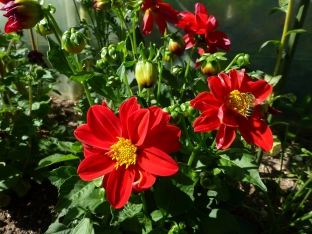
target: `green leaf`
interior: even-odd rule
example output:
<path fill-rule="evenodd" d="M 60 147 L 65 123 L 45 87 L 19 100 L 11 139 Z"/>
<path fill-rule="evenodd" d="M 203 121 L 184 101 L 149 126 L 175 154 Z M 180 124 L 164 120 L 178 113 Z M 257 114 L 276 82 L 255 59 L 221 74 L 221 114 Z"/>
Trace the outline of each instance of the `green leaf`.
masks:
<path fill-rule="evenodd" d="M 95 74 L 95 72 L 88 73 L 86 72 L 83 72 L 70 76 L 70 80 L 72 80 L 80 83 L 84 81 L 86 81 L 92 78 Z"/>
<path fill-rule="evenodd" d="M 219 166 L 223 171 L 226 175 L 233 179 L 240 181 L 245 181 L 254 184 L 259 187 L 264 191 L 268 191 L 266 187 L 263 183 L 259 175 L 258 171 L 258 167 L 254 160 L 254 156 L 250 154 L 247 150 L 237 149 L 230 149 L 220 153 Z"/>
<path fill-rule="evenodd" d="M 94 234 L 93 226 L 89 218 L 83 218 L 79 223 L 74 229 L 72 233 L 70 234 Z"/>
<path fill-rule="evenodd" d="M 56 222 L 58 223 L 52 223 L 49 227 L 47 231 L 46 230 L 45 234 L 71 234 L 71 233 L 73 229 L 72 228 L 68 228 L 66 225 Z"/>
<path fill-rule="evenodd" d="M 161 211 L 159 210 L 154 210 L 150 215 L 153 221 L 156 222 L 163 218 L 163 215 Z"/>
<path fill-rule="evenodd" d="M 303 29 L 293 29 L 295 30 L 291 30 L 287 32 L 285 36 L 286 36 L 293 33 L 309 33 L 307 30 Z"/>
<path fill-rule="evenodd" d="M 117 226 L 122 222 L 127 219 L 135 217 L 138 213 L 142 210 L 143 206 L 140 199 L 140 196 L 132 196 L 126 204 L 122 209 L 117 209 L 111 208 L 111 212 L 112 216 L 113 216 L 111 220 L 110 225 L 115 226 Z"/>
<path fill-rule="evenodd" d="M 58 71 L 62 74 L 63 74 L 69 77 L 73 74 L 64 54 L 64 52 L 59 45 L 54 42 L 48 35 L 47 38 L 49 45 L 49 50 L 47 53 L 48 56 L 47 57 L 52 66 Z"/>
<path fill-rule="evenodd" d="M 276 12 L 277 11 L 281 11 L 285 13 L 288 11 L 286 10 L 287 8 L 288 7 L 284 8 L 286 7 L 276 7 L 272 8 L 269 12 L 268 15 L 270 15 Z"/>
<path fill-rule="evenodd" d="M 76 144 L 78 143 L 76 143 L 65 141 L 58 141 L 57 144 L 58 148 L 63 151 L 73 153 L 77 153 L 77 151 L 73 149 L 73 145 Z"/>
<path fill-rule="evenodd" d="M 83 181 L 77 176 L 72 176 L 66 180 L 60 187 L 59 192 L 59 200 L 56 206 L 54 207 L 53 212 L 59 212 L 63 209 L 68 209 L 72 207 L 79 206 L 87 210 L 94 211 L 102 202 L 103 204 L 103 199 L 99 196 L 98 191 L 94 184 L 89 182 Z"/>
<path fill-rule="evenodd" d="M 53 185 L 57 187 L 59 191 L 61 185 L 70 177 L 73 176 L 77 176 L 77 168 L 69 166 L 61 166 L 49 172 L 46 172 L 42 174 L 49 179 Z"/>
<path fill-rule="evenodd" d="M 12 187 L 18 182 L 20 178 L 22 173 L 21 172 L 18 168 L 15 167 L 10 165 L 6 165 L 0 164 L 0 192 L 4 190 L 8 189 Z"/>
<path fill-rule="evenodd" d="M 37 170 L 44 167 L 57 163 L 66 161 L 75 160 L 79 159 L 79 157 L 71 154 L 66 155 L 60 154 L 56 154 L 49 156 L 41 160 L 40 161 L 37 168 L 34 170 Z"/>
<path fill-rule="evenodd" d="M 282 77 L 281 75 L 275 76 L 274 77 L 266 74 L 264 80 L 268 82 L 268 84 L 272 85 L 274 87 L 279 81 Z"/>
<path fill-rule="evenodd" d="M 163 214 L 165 216 L 168 214 L 172 216 L 172 217 L 186 212 L 192 207 L 193 203 L 192 199 L 183 191 L 178 186 L 173 184 L 172 180 L 169 178 L 162 178 L 157 184 L 155 190 L 155 200 L 157 205 L 159 209 Z"/>
<path fill-rule="evenodd" d="M 271 40 L 264 42 L 261 46 L 259 50 L 260 53 L 262 49 L 263 48 L 268 44 L 270 43 L 276 45 L 278 48 L 280 46 L 281 42 L 278 40 Z"/>

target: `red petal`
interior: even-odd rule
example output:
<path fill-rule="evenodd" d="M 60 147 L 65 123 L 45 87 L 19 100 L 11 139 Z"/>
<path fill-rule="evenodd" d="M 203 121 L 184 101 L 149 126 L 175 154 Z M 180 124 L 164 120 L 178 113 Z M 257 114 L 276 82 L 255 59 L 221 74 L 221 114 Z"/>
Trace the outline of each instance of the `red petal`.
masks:
<path fill-rule="evenodd" d="M 192 47 L 196 44 L 196 41 L 193 34 L 186 34 L 183 38 L 186 44 L 186 49 L 188 49 Z"/>
<path fill-rule="evenodd" d="M 219 120 L 220 118 L 221 123 L 227 126 L 233 127 L 237 127 L 238 125 L 235 118 L 236 114 L 231 110 L 227 109 L 225 105 L 222 105 L 219 109 L 218 114 Z"/>
<path fill-rule="evenodd" d="M 209 34 L 209 40 L 208 38 L 209 45 L 214 44 L 214 46 L 226 51 L 230 51 L 230 44 L 231 44 L 229 39 L 226 35 L 226 34 L 220 31 L 214 31 Z"/>
<path fill-rule="evenodd" d="M 162 151 L 155 148 L 145 148 L 145 149 L 139 152 L 137 156 L 137 162 L 141 168 L 147 172 L 151 173 L 155 175 L 164 176 L 169 176 L 175 174 L 178 170 L 178 164 L 167 154 Z"/>
<path fill-rule="evenodd" d="M 116 170 L 114 170 L 111 172 L 107 181 L 106 188 L 107 199 L 112 206 L 113 208 L 118 209 L 123 207 L 127 202 L 128 201 L 131 194 L 133 181 L 134 181 L 135 171 L 134 167 L 129 165 L 128 169 L 125 169 L 125 166 L 121 166 Z"/>
<path fill-rule="evenodd" d="M 143 18 L 142 33 L 146 35 L 150 34 L 152 31 L 153 27 L 154 17 L 151 11 L 150 10 L 146 10 L 146 11 Z"/>
<path fill-rule="evenodd" d="M 153 128 L 159 126 L 157 125 L 166 124 L 169 122 L 170 118 L 170 117 L 169 113 L 165 112 L 160 108 L 156 106 L 150 106 L 152 107 L 148 107 L 148 109 L 150 112 L 150 116 L 149 127 L 149 131 L 153 129 Z"/>
<path fill-rule="evenodd" d="M 207 21 L 206 26 L 207 24 L 206 29 L 205 37 L 207 41 L 208 38 L 210 38 L 210 34 L 219 26 L 219 24 L 215 17 L 212 15 L 210 15 Z"/>
<path fill-rule="evenodd" d="M 83 161 L 79 164 L 77 172 L 82 180 L 86 180 L 89 181 L 97 178 L 111 172 L 113 170 L 114 170 L 115 165 L 115 161 L 114 161 L 109 157 L 105 155 L 101 154 L 94 154 L 90 156 L 82 160 Z"/>
<path fill-rule="evenodd" d="M 180 12 L 180 14 L 178 15 L 182 16 L 179 20 L 177 24 L 175 24 L 176 27 L 185 28 L 187 25 L 190 31 L 191 29 L 191 32 L 195 32 L 197 30 L 198 26 L 195 20 L 195 16 L 191 12 L 185 11 L 184 12 Z"/>
<path fill-rule="evenodd" d="M 198 94 L 195 99 L 191 100 L 190 103 L 191 106 L 203 112 L 204 111 L 208 109 L 215 108 L 219 108 L 222 104 L 220 101 L 216 100 L 214 96 L 209 92 L 203 92 L 199 94 Z"/>
<path fill-rule="evenodd" d="M 110 109 L 106 107 L 99 105 L 95 105 L 90 107 L 87 114 L 87 123 L 92 133 L 99 139 L 106 142 L 115 143 L 117 139 L 116 137 L 122 136 L 122 128 L 120 122 L 120 121 Z"/>
<path fill-rule="evenodd" d="M 250 88 L 250 90 L 257 100 L 258 103 L 260 103 L 266 99 L 268 98 L 268 97 L 271 93 L 273 89 L 273 87 L 264 80 L 263 81 L 262 79 L 255 82 L 248 82 L 248 84 Z"/>
<path fill-rule="evenodd" d="M 163 37 L 165 31 L 167 28 L 167 24 L 164 18 L 160 17 L 161 16 L 156 16 L 155 18 L 156 24 L 158 28 L 158 29 L 160 32 Z"/>
<path fill-rule="evenodd" d="M 5 33 L 9 33 L 18 31 L 23 29 L 22 25 L 17 21 L 15 20 L 14 16 L 10 16 L 8 19 L 7 23 L 5 25 Z"/>
<path fill-rule="evenodd" d="M 143 145 L 142 144 L 142 148 L 149 148 L 154 147 L 167 153 L 177 152 L 180 148 L 181 144 L 179 140 L 181 133 L 180 129 L 176 126 L 172 125 L 160 125 L 147 133 L 149 134 L 147 135 Z"/>
<path fill-rule="evenodd" d="M 216 129 L 221 125 L 219 117 L 217 116 L 218 112 L 218 109 L 216 108 L 214 109 L 206 110 L 196 119 L 195 120 L 193 124 L 194 130 L 196 132 L 206 132 L 211 131 Z"/>
<path fill-rule="evenodd" d="M 161 2 L 158 2 L 157 5 L 158 6 L 157 11 L 155 11 L 158 17 L 162 18 L 167 21 L 174 24 L 178 23 L 178 15 L 179 13 L 169 4 Z"/>
<path fill-rule="evenodd" d="M 116 143 L 118 139 L 116 138 L 114 143 L 109 142 L 98 139 L 91 131 L 88 125 L 86 124 L 82 124 L 84 125 L 80 125 L 74 132 L 75 137 L 80 141 L 88 145 L 98 148 L 106 150 L 111 150 L 110 147 L 112 144 Z"/>
<path fill-rule="evenodd" d="M 226 97 L 230 92 L 231 91 L 230 88 L 227 83 L 224 82 L 224 77 L 227 76 L 225 73 L 219 73 L 219 77 L 215 76 L 212 76 L 207 79 L 209 88 L 212 93 L 216 99 L 222 102 L 224 102 Z"/>
<path fill-rule="evenodd" d="M 126 100 L 126 101 L 122 103 L 119 109 L 119 118 L 122 125 L 123 133 L 122 132 L 124 138 L 129 139 L 128 130 L 127 132 L 128 126 L 128 121 L 131 114 L 140 109 L 141 109 L 141 106 L 138 104 L 137 99 L 136 97 L 133 97 Z"/>
<path fill-rule="evenodd" d="M 236 136 L 236 128 L 230 127 L 223 125 L 221 125 L 217 133 L 216 138 L 216 143 L 217 149 L 222 150 L 226 149 L 231 145 L 234 140 Z"/>
<path fill-rule="evenodd" d="M 142 109 L 133 113 L 130 117 L 128 121 L 128 134 L 130 139 L 132 143 L 138 146 L 142 145 L 144 141 L 148 131 L 148 129 L 150 118 L 150 112 L 146 109 Z"/>
<path fill-rule="evenodd" d="M 133 189 L 135 192 L 139 192 L 150 188 L 155 183 L 156 179 L 156 177 L 152 174 L 144 171 L 140 171 L 140 175 L 141 177 L 139 183 L 133 185 Z"/>
<path fill-rule="evenodd" d="M 241 134 L 246 141 L 248 143 L 252 143 L 258 146 L 264 150 L 265 151 L 270 151 L 273 145 L 273 135 L 270 128 L 269 127 L 265 122 L 260 119 L 253 118 L 247 119 L 243 117 L 242 117 L 237 118 L 237 119 L 239 126 L 238 128 Z"/>
<path fill-rule="evenodd" d="M 233 69 L 229 71 L 229 75 L 231 79 L 231 90 L 239 90 L 241 86 L 242 78 L 240 74 L 237 70 Z"/>
<path fill-rule="evenodd" d="M 104 155 L 107 151 L 108 153 L 108 150 L 104 150 L 96 148 L 93 148 L 85 144 L 83 144 L 83 152 L 85 157 L 87 157 L 91 156 L 95 154 L 100 154 Z"/>

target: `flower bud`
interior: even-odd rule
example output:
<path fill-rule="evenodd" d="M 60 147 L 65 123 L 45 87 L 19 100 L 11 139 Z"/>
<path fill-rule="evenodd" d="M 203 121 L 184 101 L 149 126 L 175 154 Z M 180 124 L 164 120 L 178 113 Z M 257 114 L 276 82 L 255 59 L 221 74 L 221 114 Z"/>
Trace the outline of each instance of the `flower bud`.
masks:
<path fill-rule="evenodd" d="M 241 66 L 245 66 L 250 64 L 249 60 L 249 56 L 248 54 L 244 54 L 240 56 L 237 58 L 236 64 L 237 63 L 241 68 Z"/>
<path fill-rule="evenodd" d="M 92 6 L 97 10 L 99 10 L 106 11 L 111 9 L 112 1 L 110 0 L 94 0 L 95 4 Z"/>
<path fill-rule="evenodd" d="M 172 61 L 175 60 L 176 56 L 176 55 L 172 53 L 168 50 L 166 50 L 164 55 L 164 59 L 166 62 L 170 62 L 172 59 Z"/>
<path fill-rule="evenodd" d="M 184 40 L 181 36 L 172 36 L 169 41 L 169 45 L 168 46 L 169 51 L 174 54 L 180 56 L 182 56 L 185 50 L 186 46 L 186 44 Z"/>
<path fill-rule="evenodd" d="M 117 46 L 118 45 L 112 44 L 107 47 L 103 47 L 101 51 L 101 57 L 104 61 L 108 62 L 112 63 L 110 62 L 115 62 L 118 58 L 118 51 L 116 50 Z"/>
<path fill-rule="evenodd" d="M 220 72 L 221 69 L 220 64 L 217 60 L 207 61 L 205 60 L 201 62 L 201 69 L 202 73 L 209 76 L 216 75 Z"/>
<path fill-rule="evenodd" d="M 70 53 L 79 53 L 85 48 L 86 44 L 85 40 L 85 36 L 81 31 L 77 31 L 73 28 L 70 29 L 72 30 L 67 30 L 63 35 L 61 41 L 63 50 L 64 49 Z"/>
<path fill-rule="evenodd" d="M 36 32 L 40 34 L 41 36 L 45 36 L 53 33 L 53 30 L 49 27 L 48 23 L 45 19 L 45 18 L 40 21 L 40 22 L 35 25 L 35 28 Z"/>
<path fill-rule="evenodd" d="M 42 7 L 41 7 L 40 3 L 34 0 L 17 0 L 13 1 L 8 1 L 7 4 L 0 8 L 0 10 L 4 10 L 8 12 L 7 13 L 3 15 L 8 18 L 10 18 L 9 19 L 5 26 L 5 33 L 15 32 L 24 29 L 29 29 L 34 27 L 43 17 L 44 16 Z"/>
<path fill-rule="evenodd" d="M 149 61 L 140 61 L 136 64 L 135 69 L 135 76 L 137 81 L 139 85 L 145 88 L 149 88 L 153 86 L 156 82 L 158 77 L 158 72 L 157 65 Z"/>

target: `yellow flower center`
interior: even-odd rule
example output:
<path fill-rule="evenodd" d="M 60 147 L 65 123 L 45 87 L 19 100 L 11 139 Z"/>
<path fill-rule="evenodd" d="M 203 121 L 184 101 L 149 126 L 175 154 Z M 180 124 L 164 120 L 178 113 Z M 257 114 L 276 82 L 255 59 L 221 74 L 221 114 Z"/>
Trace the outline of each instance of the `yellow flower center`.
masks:
<path fill-rule="evenodd" d="M 237 90 L 234 90 L 230 92 L 226 98 L 226 104 L 229 108 L 246 117 L 248 117 L 247 114 L 251 112 L 253 110 L 255 98 L 252 93 L 249 92 L 245 93 L 241 93 L 241 92 Z"/>
<path fill-rule="evenodd" d="M 118 138 L 118 142 L 110 147 L 112 150 L 107 153 L 112 159 L 116 160 L 116 164 L 115 168 L 117 169 L 120 166 L 125 164 L 125 165 L 127 169 L 131 164 L 135 164 L 136 162 L 136 156 L 137 147 L 131 143 L 131 141 L 122 137 L 116 137 Z"/>

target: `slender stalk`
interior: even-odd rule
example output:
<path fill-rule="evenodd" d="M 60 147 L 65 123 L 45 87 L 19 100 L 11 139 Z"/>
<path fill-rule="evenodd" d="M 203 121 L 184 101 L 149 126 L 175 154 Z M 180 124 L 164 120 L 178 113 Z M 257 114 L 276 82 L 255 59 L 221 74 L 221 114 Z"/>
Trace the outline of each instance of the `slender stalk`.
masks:
<path fill-rule="evenodd" d="M 163 69 L 165 61 L 165 56 L 163 56 L 162 59 L 160 66 L 159 76 L 157 88 L 157 104 L 160 105 L 159 101 L 160 97 L 161 89 L 161 85 L 162 77 Z M 165 55 L 165 53 L 167 43 L 167 39 L 164 37 L 164 43 L 163 50 Z M 165 37 L 166 35 L 166 30 L 164 34 L 164 35 Z"/>
<path fill-rule="evenodd" d="M 312 188 L 310 188 L 306 194 L 305 196 L 297 207 L 295 212 L 293 213 L 292 218 L 295 218 L 299 209 L 303 207 L 304 202 L 308 199 L 312 191 Z"/>
<path fill-rule="evenodd" d="M 36 50 L 36 47 L 34 38 L 32 29 L 30 27 L 29 31 L 31 44 L 32 46 L 32 50 Z"/>
<path fill-rule="evenodd" d="M 144 191 L 143 191 L 139 193 L 141 194 L 140 195 L 143 207 L 143 211 L 146 216 L 148 216 L 148 214 L 146 202 L 145 195 Z"/>
<path fill-rule="evenodd" d="M 199 150 L 204 142 L 203 139 L 197 146 L 193 148 L 192 154 L 191 154 L 187 164 L 189 166 L 191 166 L 194 160 L 198 150 Z"/>
<path fill-rule="evenodd" d="M 196 43 L 192 48 L 191 53 L 190 51 L 190 56 L 189 56 L 187 64 L 184 75 L 182 82 L 182 88 L 180 90 L 180 100 L 181 102 L 183 97 L 183 93 L 185 86 L 186 80 L 189 72 L 190 64 L 191 61 L 193 56 L 196 49 Z"/>
<path fill-rule="evenodd" d="M 237 54 L 233 59 L 229 65 L 224 69 L 224 73 L 225 72 L 230 69 L 233 64 L 237 61 L 237 58 L 245 54 L 243 53 L 239 53 L 241 54 Z"/>
<path fill-rule="evenodd" d="M 87 83 L 85 80 L 83 81 L 82 82 L 86 95 L 88 101 L 90 106 L 94 105 L 94 103 L 89 90 L 88 87 Z"/>
<path fill-rule="evenodd" d="M 286 34 L 288 31 L 289 24 L 291 16 L 293 1 L 294 0 L 290 0 L 288 4 L 287 13 L 286 11 L 286 16 L 284 24 L 283 33 L 282 32 L 281 42 L 279 47 L 279 51 L 275 67 L 273 74 L 273 76 L 276 76 L 278 73 L 281 61 L 286 38 L 287 37 Z"/>

